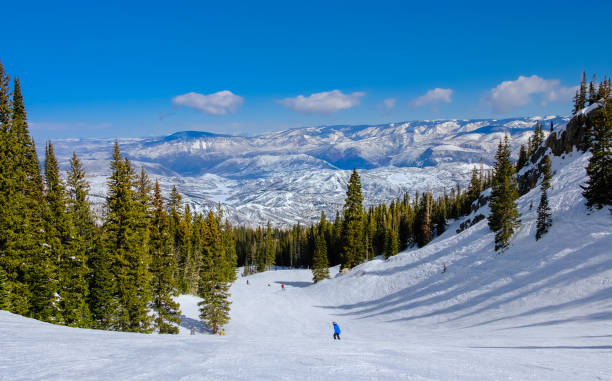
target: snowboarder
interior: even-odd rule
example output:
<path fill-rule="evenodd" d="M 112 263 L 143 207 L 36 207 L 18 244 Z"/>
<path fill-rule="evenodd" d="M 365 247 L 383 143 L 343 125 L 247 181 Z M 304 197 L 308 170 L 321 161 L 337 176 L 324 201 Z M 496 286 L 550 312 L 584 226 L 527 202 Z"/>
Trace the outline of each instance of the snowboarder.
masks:
<path fill-rule="evenodd" d="M 281 284 L 281 287 L 284 292 L 285 288 L 284 284 Z"/>
<path fill-rule="evenodd" d="M 340 335 L 341 331 L 339 326 L 336 322 L 332 322 L 334 330 L 334 334 L 333 336 L 334 340 L 340 340 Z"/>

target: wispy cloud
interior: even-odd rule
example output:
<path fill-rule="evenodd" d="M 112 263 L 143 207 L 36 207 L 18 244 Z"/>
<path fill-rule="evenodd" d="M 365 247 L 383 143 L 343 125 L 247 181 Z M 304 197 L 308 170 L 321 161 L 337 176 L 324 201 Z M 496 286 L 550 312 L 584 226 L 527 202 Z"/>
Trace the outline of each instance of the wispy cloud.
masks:
<path fill-rule="evenodd" d="M 431 107 L 436 108 L 439 103 L 450 103 L 453 90 L 451 89 L 436 88 L 427 91 L 424 95 L 418 97 L 411 102 L 412 107 L 433 106 Z"/>
<path fill-rule="evenodd" d="M 490 90 L 483 99 L 485 102 L 490 104 L 494 112 L 502 114 L 507 113 L 527 105 L 533 101 L 532 96 L 536 94 L 542 95 L 541 103 L 543 106 L 551 102 L 558 101 L 567 101 L 574 95 L 576 87 L 562 87 L 559 80 L 555 79 L 546 80 L 536 75 L 528 76 L 519 76 L 518 79 L 511 81 L 504 81 L 494 88 Z"/>
<path fill-rule="evenodd" d="M 224 115 L 234 113 L 242 105 L 244 98 L 234 94 L 228 90 L 225 90 L 207 95 L 192 92 L 174 97 L 171 101 L 176 105 L 183 106 L 195 109 L 210 115 Z"/>
<path fill-rule="evenodd" d="M 396 98 L 386 98 L 388 99 L 384 99 L 382 103 L 382 107 L 387 111 L 390 111 L 395 108 L 396 104 Z"/>
<path fill-rule="evenodd" d="M 350 94 L 345 94 L 338 90 L 332 90 L 334 91 L 315 93 L 307 97 L 302 95 L 292 98 L 287 98 L 277 101 L 282 105 L 295 112 L 306 114 L 320 114 L 327 115 L 341 110 L 350 108 L 360 104 L 361 97 L 365 96 L 365 92 L 354 92 Z"/>

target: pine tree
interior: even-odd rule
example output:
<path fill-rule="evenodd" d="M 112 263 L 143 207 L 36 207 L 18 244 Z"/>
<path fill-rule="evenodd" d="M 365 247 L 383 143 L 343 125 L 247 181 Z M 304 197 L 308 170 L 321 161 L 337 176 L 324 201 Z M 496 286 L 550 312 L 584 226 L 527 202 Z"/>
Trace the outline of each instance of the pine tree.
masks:
<path fill-rule="evenodd" d="M 4 272 L 6 277 L 4 288 L 8 299 L 4 301 L 7 310 L 15 313 L 24 314 L 29 310 L 29 290 L 25 279 L 26 269 L 24 251 L 21 250 L 21 241 L 25 232 L 22 231 L 27 218 L 25 208 L 25 197 L 23 192 L 25 185 L 25 172 L 18 161 L 23 157 L 23 148 L 17 144 L 17 137 L 12 128 L 12 116 L 9 80 L 0 61 L 0 190 L 0 251 L 0 267 Z"/>
<path fill-rule="evenodd" d="M 416 240 L 418 247 L 423 247 L 433 239 L 433 235 L 432 212 L 433 202 L 431 193 L 425 192 L 421 198 L 419 209 L 417 217 L 417 229 Z"/>
<path fill-rule="evenodd" d="M 88 259 L 88 265 L 91 270 L 91 274 L 89 278 L 89 307 L 92 317 L 92 327 L 98 329 L 120 329 L 118 322 L 118 301 L 116 297 L 118 293 L 117 288 L 117 281 L 111 270 L 114 259 L 111 252 L 106 248 L 102 238 L 102 232 L 96 232 L 93 236 L 93 243 Z"/>
<path fill-rule="evenodd" d="M 152 277 L 153 309 L 156 313 L 154 324 L 156 332 L 174 334 L 178 333 L 178 324 L 180 324 L 180 314 L 179 305 L 172 299 L 178 296 L 178 290 L 174 276 L 176 264 L 172 247 L 172 239 L 169 228 L 169 219 L 167 214 L 164 209 L 163 201 L 160 187 L 156 180 L 155 184 L 153 200 L 153 213 L 150 228 L 151 270 Z"/>
<path fill-rule="evenodd" d="M 590 138 L 590 147 L 592 155 L 586 168 L 586 171 L 589 178 L 584 186 L 581 186 L 589 208 L 601 209 L 602 207 L 612 205 L 612 102 L 606 99 L 602 108 L 594 111 L 592 115 L 592 125 L 589 130 Z"/>
<path fill-rule="evenodd" d="M 46 147 L 45 166 L 46 197 L 47 207 L 45 232 L 47 241 L 54 256 L 58 272 L 59 287 L 58 292 L 60 298 L 58 305 L 62 317 L 57 319 L 66 325 L 80 327 L 89 327 L 91 323 L 91 316 L 87 302 L 88 292 L 88 283 L 86 278 L 89 271 L 86 265 L 86 249 L 77 236 L 77 231 L 73 223 L 72 211 L 68 207 L 68 200 L 66 187 L 59 173 L 59 167 L 53 149 L 53 145 L 49 142 Z"/>
<path fill-rule="evenodd" d="M 343 210 L 343 222 L 341 242 L 342 242 L 342 268 L 351 268 L 362 262 L 365 256 L 365 250 L 363 242 L 363 231 L 362 227 L 363 219 L 363 208 L 362 203 L 363 199 L 360 179 L 356 170 L 353 170 L 347 188 L 345 203 Z"/>
<path fill-rule="evenodd" d="M 230 309 L 229 292 L 230 283 L 226 282 L 226 270 L 227 266 L 225 249 L 223 245 L 223 240 L 219 230 L 218 223 L 212 211 L 210 211 L 206 220 L 206 234 L 203 240 L 203 249 L 198 294 L 204 300 L 198 304 L 200 307 L 200 317 L 208 326 L 212 328 L 213 333 L 217 334 L 218 328 L 229 321 L 229 313 Z"/>
<path fill-rule="evenodd" d="M 588 101 L 588 105 L 592 105 L 598 101 L 598 92 L 597 87 L 596 76 L 594 73 L 592 81 L 589 84 Z"/>
<path fill-rule="evenodd" d="M 193 253 L 192 243 L 193 241 L 192 237 L 193 233 L 192 228 L 192 213 L 189 205 L 185 204 L 183 213 L 178 225 L 175 244 L 178 272 L 178 278 L 177 278 L 179 289 L 183 293 L 188 292 L 193 285 L 189 284 L 189 280 L 191 276 L 190 272 L 194 271 L 196 267 L 195 262 L 195 257 Z"/>
<path fill-rule="evenodd" d="M 470 183 L 468 190 L 466 206 L 463 211 L 465 215 L 471 213 L 471 206 L 474 201 L 478 200 L 479 196 L 482 191 L 482 186 L 478 171 L 475 166 L 472 171 L 472 175 Z"/>
<path fill-rule="evenodd" d="M 583 72 L 581 82 L 579 88 L 576 93 L 574 100 L 574 106 L 572 114 L 575 115 L 582 109 L 586 106 L 587 96 L 586 74 L 587 73 Z"/>
<path fill-rule="evenodd" d="M 266 229 L 265 238 L 265 262 L 266 268 L 270 269 L 275 263 L 275 244 L 272 230 L 270 222 L 268 221 Z"/>
<path fill-rule="evenodd" d="M 315 249 L 313 257 L 312 271 L 313 275 L 313 282 L 317 283 L 319 281 L 329 278 L 329 264 L 327 254 L 327 249 L 323 235 L 319 232 L 316 236 L 315 245 Z"/>
<path fill-rule="evenodd" d="M 10 229 L 6 238 L 11 240 L 7 248 L 7 258 L 20 261 L 16 263 L 11 261 L 7 273 L 10 279 L 17 278 L 17 282 L 9 286 L 12 293 L 12 311 L 42 320 L 55 322 L 58 318 L 57 291 L 58 284 L 56 263 L 45 239 L 44 220 L 47 205 L 43 196 L 43 182 L 34 142 L 30 136 L 24 104 L 19 80 L 15 78 L 13 91 L 12 114 L 8 140 L 10 145 L 8 158 L 12 158 L 9 169 L 12 178 L 10 186 L 13 196 L 8 207 Z M 27 285 L 27 290 L 23 286 Z"/>
<path fill-rule="evenodd" d="M 5 271 L 1 266 L 0 269 L 0 310 L 7 310 L 10 308 L 9 299 L 9 294 L 7 285 L 7 281 L 8 279 Z"/>
<path fill-rule="evenodd" d="M 549 157 L 545 156 L 542 163 L 542 169 L 543 179 L 541 185 L 541 196 L 538 208 L 538 212 L 536 228 L 536 240 L 539 240 L 548 230 L 552 224 L 551 211 L 548 202 L 547 190 L 549 189 L 552 176 L 551 171 L 551 163 Z"/>
<path fill-rule="evenodd" d="M 223 239 L 223 243 L 226 253 L 226 263 L 227 267 L 226 274 L 226 281 L 232 283 L 236 280 L 237 275 L 236 274 L 237 259 L 236 244 L 233 230 L 228 220 L 226 218 L 224 228 L 222 231 Z"/>
<path fill-rule="evenodd" d="M 503 145 L 500 140 L 496 157 L 490 204 L 491 213 L 488 219 L 489 226 L 495 234 L 495 250 L 504 249 L 508 247 L 510 238 L 518 227 L 520 223 L 516 200 L 518 199 L 518 193 L 513 165 L 510 161 L 510 154 L 509 139 L 506 134 Z"/>
<path fill-rule="evenodd" d="M 150 280 L 147 274 L 148 257 L 146 243 L 138 233 L 141 226 L 138 195 L 136 191 L 136 176 L 128 159 L 123 159 L 120 154 L 118 143 L 115 143 L 113 158 L 111 165 L 112 174 L 108 180 L 108 192 L 106 202 L 107 215 L 104 224 L 106 248 L 112 257 L 112 263 L 111 270 L 117 282 L 115 290 L 117 303 L 116 328 L 123 331 L 149 332 L 151 319 L 148 312 L 148 305 L 151 297 L 150 292 Z"/>
<path fill-rule="evenodd" d="M 521 145 L 520 148 L 518 160 L 516 166 L 517 172 L 521 170 L 527 163 L 528 159 L 527 155 L 527 151 L 524 146 L 525 145 Z"/>

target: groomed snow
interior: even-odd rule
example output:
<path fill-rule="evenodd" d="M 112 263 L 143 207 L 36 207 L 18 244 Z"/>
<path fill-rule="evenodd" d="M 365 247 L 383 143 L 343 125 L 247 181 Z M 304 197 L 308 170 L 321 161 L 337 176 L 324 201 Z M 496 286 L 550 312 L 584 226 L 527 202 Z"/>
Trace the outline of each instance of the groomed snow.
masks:
<path fill-rule="evenodd" d="M 612 218 L 607 210 L 588 213 L 578 185 L 584 183 L 587 155 L 572 154 L 552 160 L 555 174 L 549 194 L 553 215 L 553 229 L 538 242 L 534 240 L 539 188 L 533 190 L 519 200 L 522 224 L 507 252 L 493 253 L 493 237 L 484 220 L 458 235 L 454 231 L 461 221 L 456 221 L 445 234 L 423 249 L 409 250 L 387 260 L 379 258 L 354 268 L 348 275 L 336 276 L 338 268 L 332 269 L 333 278 L 312 286 L 310 270 L 281 270 L 262 273 L 239 279 L 232 287 L 232 318 L 225 337 L 210 335 L 198 320 L 197 297 L 180 296 L 183 315 L 181 334 L 175 336 L 116 333 L 54 326 L 0 311 L 0 380 L 50 379 L 55 380 L 125 379 L 134 380 L 519 380 L 612 380 Z M 341 342 L 332 340 L 331 321 L 337 321 L 342 329 Z M 193 326 L 198 334 L 188 334 Z M 444 263 L 448 271 L 440 273 Z"/>

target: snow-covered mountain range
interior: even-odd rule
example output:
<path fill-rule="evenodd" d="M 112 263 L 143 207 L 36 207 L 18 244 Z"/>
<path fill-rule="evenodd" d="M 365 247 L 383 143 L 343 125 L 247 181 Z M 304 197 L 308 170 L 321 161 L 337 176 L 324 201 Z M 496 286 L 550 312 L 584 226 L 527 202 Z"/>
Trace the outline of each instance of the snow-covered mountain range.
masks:
<path fill-rule="evenodd" d="M 318 219 L 322 210 L 332 218 L 344 203 L 346 183 L 353 167 L 361 173 L 365 205 L 387 202 L 406 193 L 429 191 L 440 193 L 458 185 L 466 187 L 473 167 L 481 162 L 486 169 L 491 164 L 499 141 L 507 132 L 511 137 L 513 153 L 517 155 L 520 144 L 526 143 L 537 121 L 544 123 L 546 131 L 551 123 L 555 129 L 567 123 L 568 118 L 549 116 L 506 119 L 416 121 L 378 125 L 306 127 L 249 137 L 222 135 L 196 131 L 185 131 L 162 137 L 130 139 L 73 139 L 53 141 L 61 167 L 67 169 L 69 158 L 74 150 L 84 162 L 92 188 L 92 200 L 100 206 L 104 197 L 113 143 L 117 140 L 123 154 L 128 156 L 137 168 L 144 167 L 153 178 L 158 178 L 166 193 L 175 185 L 188 203 L 197 210 L 206 210 L 221 204 L 231 223 L 249 225 L 265 224 L 268 220 L 278 226 L 287 226 L 298 222 L 309 223 Z"/>

